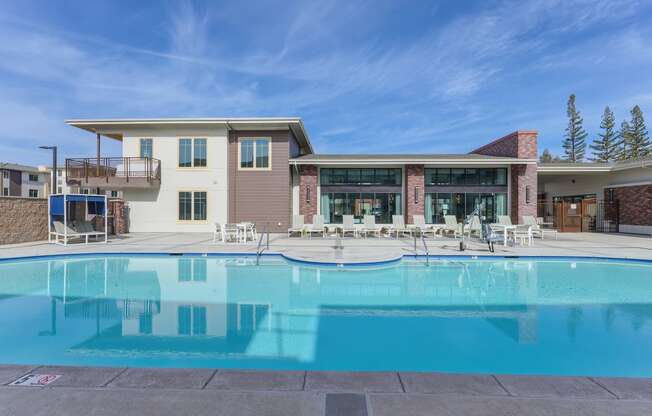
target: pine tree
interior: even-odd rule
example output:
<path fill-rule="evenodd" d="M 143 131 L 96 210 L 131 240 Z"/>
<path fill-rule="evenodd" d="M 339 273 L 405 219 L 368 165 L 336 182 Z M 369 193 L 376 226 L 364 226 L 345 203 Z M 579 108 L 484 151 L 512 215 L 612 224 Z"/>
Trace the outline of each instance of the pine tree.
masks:
<path fill-rule="evenodd" d="M 584 157 L 586 144 L 585 142 L 587 135 L 582 126 L 583 122 L 580 112 L 576 110 L 575 103 L 575 95 L 571 94 L 569 97 L 567 107 L 567 115 L 569 119 L 568 125 L 566 129 L 565 139 L 563 141 L 562 145 L 565 151 L 565 157 L 568 162 L 581 162 Z"/>
<path fill-rule="evenodd" d="M 631 122 L 624 138 L 625 150 L 627 159 L 635 159 L 648 156 L 652 153 L 652 148 L 645 123 L 643 114 L 639 106 L 637 104 L 631 111 Z"/>
<path fill-rule="evenodd" d="M 545 148 L 539 159 L 540 162 L 545 163 L 549 163 L 553 162 L 553 156 L 549 150 L 549 149 Z"/>
<path fill-rule="evenodd" d="M 613 113 L 607 105 L 604 111 L 600 127 L 604 132 L 599 134 L 599 138 L 596 138 L 590 146 L 593 151 L 593 156 L 590 160 L 597 162 L 608 162 L 616 160 L 618 158 L 620 151 L 620 143 L 618 139 L 618 134 L 615 129 L 615 118 Z"/>
<path fill-rule="evenodd" d="M 617 160 L 625 160 L 629 158 L 628 147 L 628 142 L 630 141 L 631 131 L 630 124 L 626 121 L 622 121 L 619 133 L 619 142 Z"/>

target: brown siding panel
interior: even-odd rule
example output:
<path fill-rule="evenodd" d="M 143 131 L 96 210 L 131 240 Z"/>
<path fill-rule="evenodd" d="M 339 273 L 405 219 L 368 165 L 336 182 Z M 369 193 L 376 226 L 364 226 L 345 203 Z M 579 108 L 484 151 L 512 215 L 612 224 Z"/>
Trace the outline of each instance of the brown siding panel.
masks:
<path fill-rule="evenodd" d="M 290 131 L 230 131 L 229 136 L 228 163 L 229 167 L 229 195 L 228 214 L 229 222 L 253 221 L 260 232 L 268 228 L 274 232 L 284 232 L 289 228 L 291 205 L 290 170 L 288 162 L 290 151 Z M 239 137 L 272 137 L 272 152 L 271 170 L 249 171 L 238 171 L 238 141 Z"/>

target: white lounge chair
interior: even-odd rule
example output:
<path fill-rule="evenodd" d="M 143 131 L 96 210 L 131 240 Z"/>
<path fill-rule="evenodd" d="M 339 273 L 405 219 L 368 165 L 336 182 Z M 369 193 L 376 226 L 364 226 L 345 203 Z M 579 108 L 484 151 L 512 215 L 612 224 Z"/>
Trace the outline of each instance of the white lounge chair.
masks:
<path fill-rule="evenodd" d="M 407 234 L 411 236 L 413 231 L 405 226 L 404 219 L 403 215 L 392 215 L 392 225 L 389 229 L 389 235 L 395 234 L 398 239 L 400 233 L 404 235 Z"/>
<path fill-rule="evenodd" d="M 293 215 L 292 218 L 292 224 L 290 228 L 288 230 L 288 237 L 290 237 L 293 233 L 297 233 L 302 234 L 305 228 L 304 220 L 304 216 L 302 215 Z"/>
<path fill-rule="evenodd" d="M 355 226 L 354 221 L 354 216 L 352 215 L 343 215 L 343 223 L 341 228 L 342 236 L 343 237 L 347 234 L 351 234 L 354 238 L 358 236 L 358 230 Z"/>
<path fill-rule="evenodd" d="M 89 237 L 105 237 L 105 243 L 106 241 L 106 234 L 103 232 L 99 232 L 94 230 L 91 223 L 87 221 L 79 221 L 76 225 L 77 229 L 70 227 L 59 221 L 53 221 L 54 231 L 50 233 L 55 236 L 55 243 L 58 243 L 60 237 L 64 245 L 67 245 L 68 241 L 72 239 L 82 239 L 87 245 L 89 241 Z"/>
<path fill-rule="evenodd" d="M 424 215 L 413 215 L 413 223 L 408 226 L 411 230 L 415 232 L 419 232 L 425 235 L 431 233 L 434 238 L 438 228 L 432 225 L 426 224 Z"/>
<path fill-rule="evenodd" d="M 532 226 L 532 233 L 533 237 L 539 236 L 543 240 L 545 233 L 554 234 L 556 240 L 557 238 L 557 230 L 550 228 L 543 228 L 534 216 L 522 216 L 523 224 Z"/>
<path fill-rule="evenodd" d="M 444 215 L 444 219 L 445 223 L 442 229 L 442 233 L 446 233 L 448 234 L 452 233 L 454 237 L 461 236 L 463 231 L 460 226 L 455 215 Z"/>
<path fill-rule="evenodd" d="M 225 223 L 222 228 L 223 240 L 226 244 L 231 241 L 236 242 L 240 242 L 240 232 L 239 228 L 237 224 L 229 223 Z"/>
<path fill-rule="evenodd" d="M 361 231 L 362 235 L 366 237 L 370 234 L 375 234 L 378 238 L 380 235 L 381 227 L 375 223 L 375 215 L 364 215 L 363 223 L 363 227 Z"/>
<path fill-rule="evenodd" d="M 320 234 L 322 235 L 322 238 L 325 237 L 325 230 L 324 219 L 323 215 L 313 215 L 313 219 L 312 224 L 309 225 L 307 229 L 308 232 L 310 237 L 311 237 L 313 233 Z"/>
<path fill-rule="evenodd" d="M 219 239 L 219 241 L 224 242 L 224 238 L 222 226 L 220 223 L 214 223 L 213 238 L 213 243 L 216 243 Z"/>
<path fill-rule="evenodd" d="M 479 216 L 475 215 L 470 217 L 471 218 L 469 222 L 464 228 L 464 234 L 470 238 L 471 236 L 475 234 L 476 236 L 480 237 L 482 233 L 481 222 Z"/>
<path fill-rule="evenodd" d="M 498 217 L 497 215 L 498 223 L 498 224 L 502 225 L 511 226 L 512 224 L 511 217 L 507 215 L 499 215 Z"/>

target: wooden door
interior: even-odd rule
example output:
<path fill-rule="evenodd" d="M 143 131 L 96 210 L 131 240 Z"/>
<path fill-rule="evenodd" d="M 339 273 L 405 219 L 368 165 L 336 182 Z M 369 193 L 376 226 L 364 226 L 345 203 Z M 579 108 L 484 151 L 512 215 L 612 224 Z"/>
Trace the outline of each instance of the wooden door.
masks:
<path fill-rule="evenodd" d="M 562 232 L 582 232 L 582 203 L 578 203 L 562 202 Z"/>

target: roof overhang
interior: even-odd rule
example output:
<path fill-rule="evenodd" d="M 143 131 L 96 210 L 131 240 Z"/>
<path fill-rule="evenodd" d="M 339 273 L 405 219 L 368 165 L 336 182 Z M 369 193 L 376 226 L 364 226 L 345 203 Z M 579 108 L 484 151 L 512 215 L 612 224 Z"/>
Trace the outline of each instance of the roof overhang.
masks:
<path fill-rule="evenodd" d="M 250 117 L 248 118 L 167 118 L 145 119 L 83 119 L 65 120 L 66 124 L 97 134 L 117 140 L 122 141 L 125 131 L 136 128 L 149 128 L 153 129 L 174 128 L 201 128 L 222 127 L 228 130 L 290 130 L 296 138 L 300 145 L 308 149 L 310 154 L 314 152 L 307 132 L 301 119 L 297 117 Z"/>
<path fill-rule="evenodd" d="M 537 165 L 537 174 L 563 174 L 592 173 L 602 173 L 609 172 L 613 170 L 613 166 L 609 165 L 601 165 L 597 166 L 585 165 L 573 165 L 563 166 L 557 165 L 553 166 Z"/>
<path fill-rule="evenodd" d="M 349 166 L 368 165 L 400 166 L 413 164 L 431 166 L 474 166 L 499 165 L 503 166 L 517 164 L 536 164 L 536 159 L 500 158 L 496 157 L 486 158 L 466 158 L 462 157 L 456 158 L 441 158 L 437 157 L 433 158 L 411 158 L 393 157 L 389 158 L 381 157 L 376 158 L 362 157 L 357 158 L 353 157 L 349 158 L 334 157 L 336 158 L 320 157 L 315 158 L 309 157 L 301 157 L 288 160 L 291 165 Z"/>

